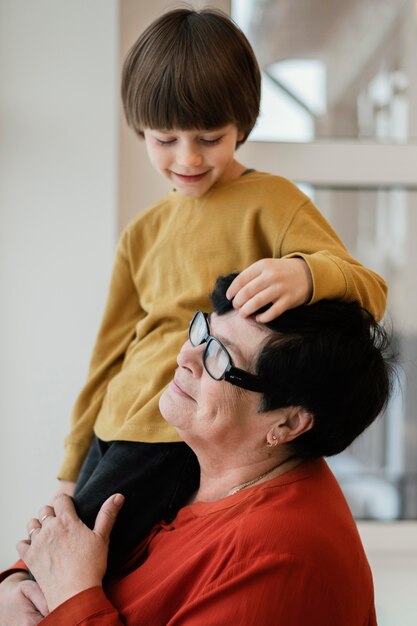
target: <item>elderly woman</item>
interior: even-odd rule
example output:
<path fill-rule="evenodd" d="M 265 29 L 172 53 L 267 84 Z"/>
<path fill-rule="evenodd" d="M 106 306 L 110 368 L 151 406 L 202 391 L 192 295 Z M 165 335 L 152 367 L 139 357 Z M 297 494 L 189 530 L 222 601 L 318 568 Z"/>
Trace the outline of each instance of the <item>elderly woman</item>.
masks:
<path fill-rule="evenodd" d="M 163 520 L 137 548 L 116 577 L 104 578 L 110 530 L 124 499 L 119 493 L 104 503 L 92 532 L 77 517 L 70 497 L 61 495 L 28 523 L 29 539 L 18 543 L 19 554 L 38 582 L 28 580 L 21 561 L 0 585 L 0 626 L 35 624 L 43 617 L 44 626 L 142 626 L 214 626 L 236 624 L 248 626 L 375 626 L 372 575 L 353 519 L 338 485 L 322 457 L 340 452 L 374 420 L 386 403 L 390 387 L 390 366 L 383 353 L 387 346 L 384 333 L 356 303 L 323 302 L 290 310 L 267 326 L 239 316 L 225 296 L 230 277 L 218 281 L 213 295 L 214 313 L 197 312 L 190 323 L 189 339 L 180 351 L 175 376 L 161 398 L 159 407 L 165 419 L 174 425 L 197 456 L 201 469 L 200 486 L 174 520 Z"/>

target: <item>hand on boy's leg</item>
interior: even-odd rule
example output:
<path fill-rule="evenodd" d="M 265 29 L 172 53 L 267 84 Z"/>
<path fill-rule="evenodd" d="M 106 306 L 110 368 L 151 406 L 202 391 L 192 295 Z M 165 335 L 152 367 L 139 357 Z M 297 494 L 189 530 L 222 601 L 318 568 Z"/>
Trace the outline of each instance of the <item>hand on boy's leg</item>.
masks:
<path fill-rule="evenodd" d="M 261 323 L 267 323 L 280 315 L 287 310 L 306 303 L 311 299 L 313 284 L 310 270 L 306 262 L 301 258 L 278 259 L 268 258 L 257 261 L 244 270 L 234 279 L 227 292 L 228 299 L 233 300 L 233 305 L 243 317 L 248 317 L 260 309 L 270 304 L 271 306 L 265 311 L 256 316 L 256 320 Z"/>
<path fill-rule="evenodd" d="M 53 500 L 53 506 L 47 505 L 40 510 L 37 518 L 31 518 L 27 526 L 29 538 L 20 541 L 17 545 L 17 550 L 20 557 L 30 568 L 45 596 L 49 609 L 52 610 L 69 598 L 91 587 L 100 585 L 106 570 L 110 534 L 117 516 L 124 502 L 124 497 L 120 494 L 114 494 L 103 503 L 97 516 L 93 530 L 89 529 L 80 519 L 76 513 L 72 499 L 63 493 Z"/>

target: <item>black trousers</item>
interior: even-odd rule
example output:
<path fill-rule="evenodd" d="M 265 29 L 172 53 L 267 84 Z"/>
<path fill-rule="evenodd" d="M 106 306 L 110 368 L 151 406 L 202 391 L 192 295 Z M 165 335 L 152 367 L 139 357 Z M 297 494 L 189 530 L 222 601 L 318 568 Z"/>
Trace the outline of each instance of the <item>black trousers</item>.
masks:
<path fill-rule="evenodd" d="M 125 502 L 119 514 L 111 535 L 107 573 L 110 573 L 121 564 L 129 552 L 149 531 L 158 521 L 173 519 L 178 511 L 198 487 L 200 475 L 200 469 L 196 456 L 185 443 L 147 443 L 119 441 L 107 442 L 94 438 L 81 470 L 73 498 L 78 515 L 92 529 L 98 512 L 104 500 L 114 493 L 122 493 L 125 497 Z"/>

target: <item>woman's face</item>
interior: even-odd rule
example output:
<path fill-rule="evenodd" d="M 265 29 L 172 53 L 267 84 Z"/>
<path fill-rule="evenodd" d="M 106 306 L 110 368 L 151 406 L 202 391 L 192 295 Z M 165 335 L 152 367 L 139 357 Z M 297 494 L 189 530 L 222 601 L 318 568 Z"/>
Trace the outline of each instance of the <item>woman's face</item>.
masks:
<path fill-rule="evenodd" d="M 244 390 L 225 381 L 215 381 L 204 369 L 202 358 L 206 343 L 194 348 L 188 340 L 183 346 L 177 358 L 178 366 L 173 379 L 162 395 L 160 401 L 160 410 L 165 419 L 177 428 L 182 438 L 190 444 L 200 441 L 215 443 L 241 441 L 245 438 L 245 434 L 253 436 L 259 428 L 260 419 L 257 411 L 261 397 L 259 393 Z M 242 318 L 233 311 L 221 316 L 212 313 L 210 320 L 210 333 L 222 342 L 230 354 L 234 366 L 253 373 L 257 357 L 265 341 L 270 334 L 269 330 L 253 321 Z"/>

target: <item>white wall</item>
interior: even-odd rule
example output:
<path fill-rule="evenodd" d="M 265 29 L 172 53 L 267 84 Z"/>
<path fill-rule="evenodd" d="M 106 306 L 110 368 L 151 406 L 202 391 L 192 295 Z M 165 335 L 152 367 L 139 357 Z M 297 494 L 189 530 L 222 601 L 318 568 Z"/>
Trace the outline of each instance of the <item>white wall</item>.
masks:
<path fill-rule="evenodd" d="M 415 590 L 417 586 L 417 542 L 416 523 L 412 521 L 390 522 L 391 523 L 365 521 L 358 524 L 360 533 L 373 574 L 375 593 L 375 604 L 379 626 L 414 626 L 417 622 L 417 604 L 415 596 Z"/>
<path fill-rule="evenodd" d="M 0 159 L 0 569 L 15 560 L 15 542 L 26 535 L 25 523 L 51 495 L 55 487 L 55 475 L 61 460 L 63 439 L 68 427 L 70 409 L 86 373 L 89 355 L 103 306 L 116 238 L 118 99 L 118 4 L 115 0 L 2 0 L 0 7 L 0 96 L 1 118 Z"/>

